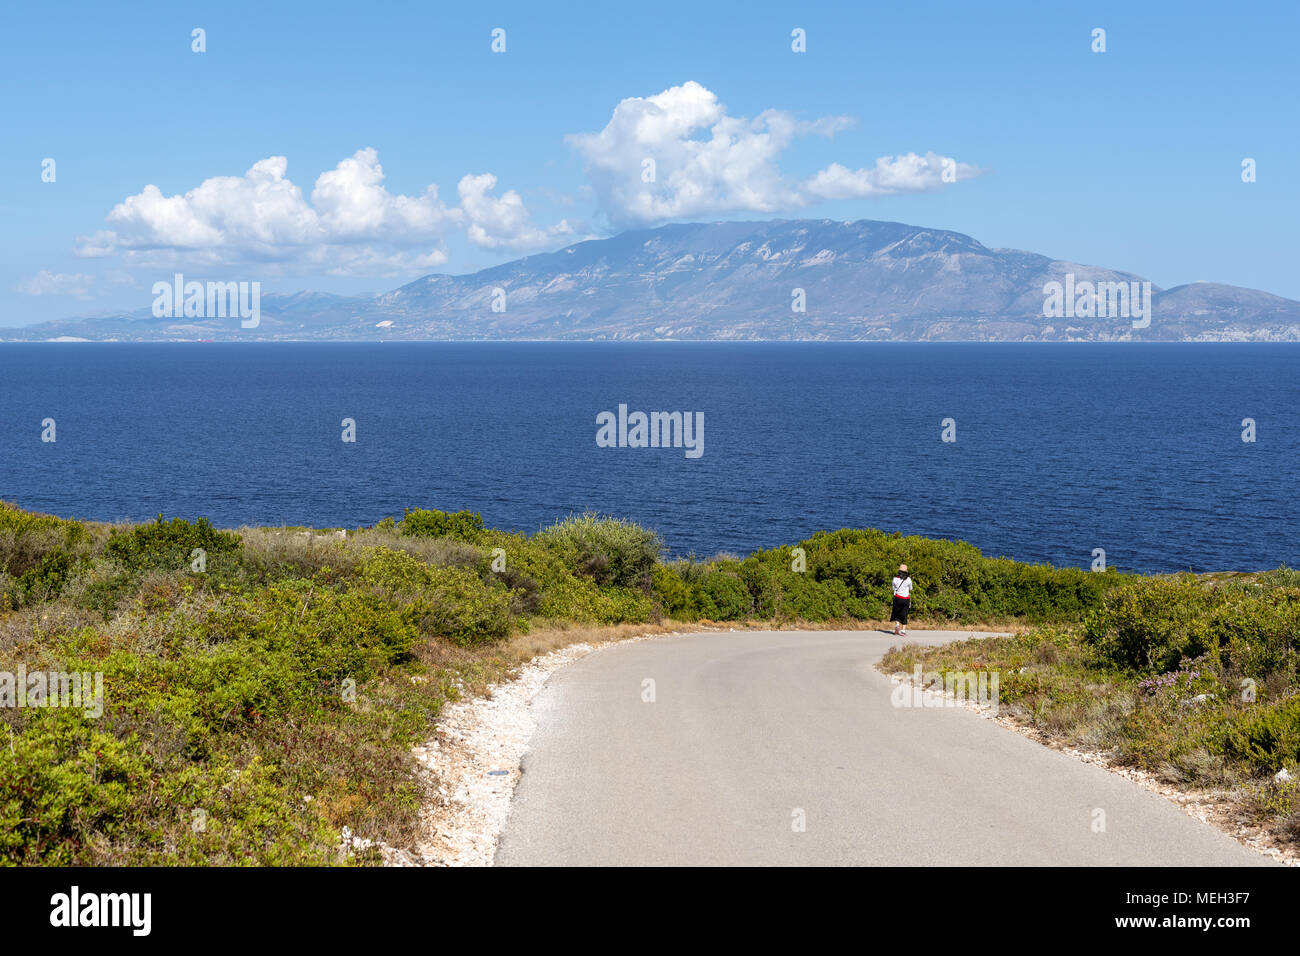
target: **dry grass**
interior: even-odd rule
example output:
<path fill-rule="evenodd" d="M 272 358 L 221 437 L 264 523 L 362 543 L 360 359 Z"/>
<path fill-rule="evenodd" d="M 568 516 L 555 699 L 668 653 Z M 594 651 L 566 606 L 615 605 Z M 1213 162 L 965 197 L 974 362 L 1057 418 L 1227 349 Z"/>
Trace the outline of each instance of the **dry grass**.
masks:
<path fill-rule="evenodd" d="M 237 531 L 243 541 L 243 560 L 248 566 L 282 574 L 288 569 L 308 577 L 327 567 L 346 573 L 356 570 L 363 559 L 363 551 L 348 541 L 329 533 L 302 532 L 284 529 L 252 528 L 244 527 Z"/>
<path fill-rule="evenodd" d="M 427 563 L 439 566 L 475 568 L 483 558 L 484 550 L 462 541 L 440 538 L 432 538 L 404 535 L 382 528 L 361 529 L 349 535 L 348 544 L 357 548 L 384 547 L 403 551 Z"/>

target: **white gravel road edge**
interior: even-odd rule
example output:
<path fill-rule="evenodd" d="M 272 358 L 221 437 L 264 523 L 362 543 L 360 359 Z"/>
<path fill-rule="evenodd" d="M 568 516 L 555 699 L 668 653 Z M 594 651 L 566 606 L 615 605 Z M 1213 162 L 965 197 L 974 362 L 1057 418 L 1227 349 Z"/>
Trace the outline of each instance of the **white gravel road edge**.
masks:
<path fill-rule="evenodd" d="M 447 705 L 440 714 L 436 736 L 414 750 L 430 800 L 421 810 L 420 841 L 413 850 L 382 847 L 385 866 L 491 866 L 520 774 L 520 765 L 537 725 L 530 704 L 554 672 L 606 646 L 680 635 L 687 632 L 659 632 L 596 643 L 575 643 L 537 657 L 524 664 L 508 680 L 492 686 L 487 696 L 471 698 Z"/>

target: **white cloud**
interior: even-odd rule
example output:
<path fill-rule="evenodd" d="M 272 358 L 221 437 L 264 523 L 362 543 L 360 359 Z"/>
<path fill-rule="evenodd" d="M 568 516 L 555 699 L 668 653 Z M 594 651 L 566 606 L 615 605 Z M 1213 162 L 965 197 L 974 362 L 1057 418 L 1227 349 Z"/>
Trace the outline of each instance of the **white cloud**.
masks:
<path fill-rule="evenodd" d="M 114 206 L 106 220 L 112 228 L 78 238 L 77 255 L 93 258 L 120 255 L 127 263 L 140 266 L 187 264 L 209 266 L 254 265 L 267 271 L 284 273 L 391 274 L 425 270 L 443 265 L 448 259 L 440 244 L 446 232 L 466 221 L 463 213 L 442 203 L 433 184 L 418 196 L 396 195 L 383 187 L 384 174 L 375 149 L 363 149 L 318 177 L 308 202 L 301 189 L 287 177 L 287 158 L 278 155 L 258 161 L 242 176 L 212 177 L 182 195 L 166 196 L 153 184 Z"/>
<path fill-rule="evenodd" d="M 111 228 L 78 238 L 77 255 L 92 258 L 119 255 L 130 264 L 151 267 L 183 263 L 201 266 L 253 265 L 270 272 L 385 275 L 429 270 L 448 261 L 440 243 L 451 230 L 464 228 L 471 241 L 486 248 L 519 251 L 554 245 L 575 235 L 568 220 L 547 228 L 536 227 L 520 195 L 514 189 L 492 197 L 497 181 L 493 174 L 467 175 L 459 183 L 460 206 L 448 207 L 439 198 L 437 186 L 429 185 L 420 196 L 393 194 L 383 185 L 384 175 L 376 150 L 366 147 L 317 177 L 308 202 L 301 188 L 287 178 L 288 159 L 278 155 L 258 161 L 242 176 L 211 177 L 182 195 L 166 196 L 153 184 L 117 204 L 106 217 Z"/>
<path fill-rule="evenodd" d="M 553 246 L 562 241 L 574 239 L 574 231 L 566 219 L 546 229 L 532 226 L 531 217 L 519 194 L 511 189 L 498 198 L 487 194 L 496 188 L 497 178 L 490 174 L 464 176 L 457 185 L 460 202 L 459 209 L 464 218 L 469 239 L 476 244 L 487 248 L 518 250 Z"/>
<path fill-rule="evenodd" d="M 910 153 L 896 157 L 882 157 L 877 159 L 873 167 L 851 170 L 837 163 L 832 164 L 804 182 L 801 187 L 804 194 L 820 199 L 868 198 L 905 192 L 929 191 L 941 188 L 944 184 L 974 177 L 979 171 L 973 166 L 929 152 L 924 156 Z M 944 180 L 945 170 L 949 178 Z"/>
<path fill-rule="evenodd" d="M 439 201 L 437 187 L 431 184 L 419 198 L 391 194 L 382 186 L 383 174 L 375 149 L 364 149 L 319 176 L 311 197 L 322 228 L 332 240 L 380 240 L 419 243 L 439 235 L 445 224 L 457 222 L 458 216 Z"/>
<path fill-rule="evenodd" d="M 90 293 L 95 281 L 92 276 L 80 273 L 71 274 L 53 273 L 47 270 L 41 270 L 34 276 L 19 283 L 16 290 L 25 294 L 35 296 L 68 295 L 83 299 L 90 298 Z"/>
<path fill-rule="evenodd" d="M 729 116 L 714 93 L 692 80 L 653 96 L 626 98 L 617 105 L 608 124 L 598 133 L 574 134 L 566 139 L 582 156 L 602 210 L 613 225 L 621 226 L 743 211 L 769 213 L 800 208 L 824 199 L 864 198 L 900 192 L 938 189 L 953 179 L 970 178 L 979 170 L 932 153 L 878 158 L 874 166 L 853 171 L 835 162 L 802 183 L 782 175 L 777 162 L 796 137 L 807 135 L 831 136 L 852 124 L 850 118 L 833 116 L 806 123 L 783 111 L 768 109 L 752 119 Z M 946 162 L 953 173 L 947 181 L 941 176 Z M 653 181 L 643 174 L 653 160 Z"/>

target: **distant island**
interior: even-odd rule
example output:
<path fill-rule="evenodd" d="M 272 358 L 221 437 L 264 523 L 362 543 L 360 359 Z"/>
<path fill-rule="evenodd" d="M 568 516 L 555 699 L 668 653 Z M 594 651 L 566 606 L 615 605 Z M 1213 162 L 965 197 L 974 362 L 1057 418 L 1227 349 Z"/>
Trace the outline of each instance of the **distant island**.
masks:
<path fill-rule="evenodd" d="M 533 255 L 463 276 L 430 275 L 378 296 L 346 297 L 314 292 L 262 295 L 256 328 L 242 326 L 239 317 L 155 316 L 148 303 L 132 312 L 60 320 L 0 331 L 0 341 L 292 341 L 475 340 L 974 341 L 1300 341 L 1300 302 L 1259 291 L 1202 281 L 1163 290 L 1131 273 L 1057 260 L 1029 252 L 989 248 L 961 233 L 882 221 L 779 220 L 677 224 L 578 243 L 552 253 Z M 1095 290 L 1099 308 L 1051 308 L 1062 296 L 1049 290 Z M 225 275 L 193 278 L 232 280 Z"/>

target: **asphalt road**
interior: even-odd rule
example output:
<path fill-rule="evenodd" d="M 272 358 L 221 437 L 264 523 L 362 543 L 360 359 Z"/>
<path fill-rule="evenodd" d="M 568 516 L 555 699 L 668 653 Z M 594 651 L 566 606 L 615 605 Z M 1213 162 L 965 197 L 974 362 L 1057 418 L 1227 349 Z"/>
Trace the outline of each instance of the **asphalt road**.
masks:
<path fill-rule="evenodd" d="M 882 632 L 781 632 L 697 634 L 615 645 L 591 654 L 554 675 L 533 704 L 538 723 L 495 860 L 500 865 L 1260 865 L 1270 861 L 1123 778 L 1048 749 L 961 707 L 894 706 L 895 685 L 873 665 L 896 639 Z M 966 632 L 912 632 L 910 639 L 939 644 L 968 636 Z"/>

